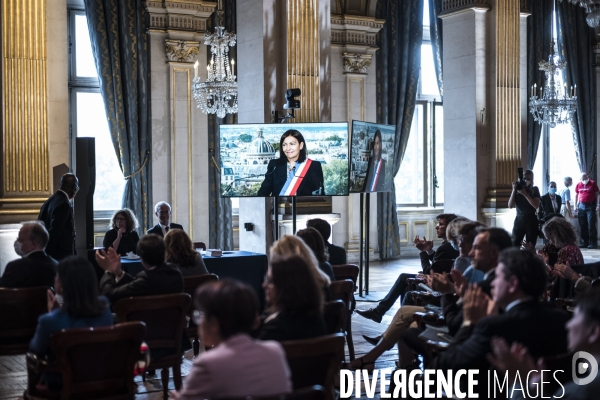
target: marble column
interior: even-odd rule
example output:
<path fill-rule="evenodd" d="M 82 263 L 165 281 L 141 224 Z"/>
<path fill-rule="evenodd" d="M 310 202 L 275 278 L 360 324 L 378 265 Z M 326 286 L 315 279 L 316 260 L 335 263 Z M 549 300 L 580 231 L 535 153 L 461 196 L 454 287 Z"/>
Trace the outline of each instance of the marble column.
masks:
<path fill-rule="evenodd" d="M 332 121 L 347 121 L 351 127 L 352 120 L 376 122 L 376 78 L 375 74 L 376 68 L 375 54 L 378 49 L 375 45 L 376 35 L 383 26 L 384 20 L 378 20 L 371 16 L 357 15 L 331 15 L 331 36 L 332 44 L 331 48 L 332 70 L 331 75 Z M 346 217 L 341 218 L 339 222 L 333 226 L 332 235 L 332 242 L 346 248 L 349 262 L 359 261 L 360 231 L 360 195 L 352 194 L 348 197 L 332 197 L 332 211 Z M 378 237 L 377 224 L 377 207 L 376 194 L 371 195 L 369 258 L 373 258 L 376 249 Z"/>
<path fill-rule="evenodd" d="M 207 49 L 203 41 L 207 20 L 215 9 L 216 3 L 189 0 L 176 2 L 164 1 L 151 1 L 145 2 L 150 16 L 151 91 L 152 117 L 152 205 L 163 200 L 172 205 L 172 221 L 181 224 L 194 241 L 208 241 L 209 202 L 209 181 L 208 170 L 209 156 L 207 116 L 197 108 L 191 92 L 191 84 L 195 74 L 194 63 L 199 61 L 198 76 L 206 81 Z"/>

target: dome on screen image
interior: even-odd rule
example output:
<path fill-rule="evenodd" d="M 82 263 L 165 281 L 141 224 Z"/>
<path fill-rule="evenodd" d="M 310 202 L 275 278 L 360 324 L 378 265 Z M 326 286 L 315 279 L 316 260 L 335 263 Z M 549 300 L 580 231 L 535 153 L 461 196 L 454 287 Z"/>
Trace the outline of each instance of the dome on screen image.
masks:
<path fill-rule="evenodd" d="M 263 137 L 263 132 L 261 127 L 257 132 L 255 139 L 248 145 L 246 152 L 246 156 L 249 164 L 268 164 L 269 160 L 276 158 L 276 152 L 272 144 Z"/>

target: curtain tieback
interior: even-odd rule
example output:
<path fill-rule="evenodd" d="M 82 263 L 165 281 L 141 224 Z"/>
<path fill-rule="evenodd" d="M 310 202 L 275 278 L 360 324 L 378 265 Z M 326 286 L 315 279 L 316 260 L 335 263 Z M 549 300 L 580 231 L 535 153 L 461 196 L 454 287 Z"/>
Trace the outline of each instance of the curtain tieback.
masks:
<path fill-rule="evenodd" d="M 140 173 L 143 169 L 147 163 L 149 154 L 149 150 L 147 150 L 145 156 L 144 160 L 140 168 L 133 173 L 129 175 L 124 177 L 125 180 L 129 180 L 132 177 Z"/>
<path fill-rule="evenodd" d="M 220 168 L 216 162 L 215 158 L 213 157 L 215 156 L 211 156 L 211 160 L 214 166 L 220 174 Z"/>

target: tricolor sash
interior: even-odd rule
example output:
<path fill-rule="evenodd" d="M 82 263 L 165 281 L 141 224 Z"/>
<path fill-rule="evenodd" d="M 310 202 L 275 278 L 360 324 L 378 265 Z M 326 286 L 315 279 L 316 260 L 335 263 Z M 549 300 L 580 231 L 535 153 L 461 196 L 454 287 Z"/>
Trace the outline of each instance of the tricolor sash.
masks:
<path fill-rule="evenodd" d="M 380 174 L 381 166 L 382 163 L 380 159 L 377 163 L 376 171 L 375 172 L 375 176 L 372 183 L 370 190 L 371 192 L 375 190 L 376 190 L 378 179 Z"/>
<path fill-rule="evenodd" d="M 281 196 L 296 196 L 298 189 L 311 165 L 312 161 L 313 160 L 307 159 L 303 162 L 297 166 L 296 172 L 292 178 L 287 180 L 284 186 L 279 194 Z"/>

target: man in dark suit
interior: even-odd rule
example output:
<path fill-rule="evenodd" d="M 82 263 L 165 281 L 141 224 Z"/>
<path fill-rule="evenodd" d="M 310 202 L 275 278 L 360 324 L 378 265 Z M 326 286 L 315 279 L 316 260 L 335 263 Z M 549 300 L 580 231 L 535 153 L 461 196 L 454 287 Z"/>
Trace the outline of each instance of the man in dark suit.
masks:
<path fill-rule="evenodd" d="M 96 259 L 100 267 L 106 271 L 100 282 L 100 288 L 101 294 L 107 297 L 112 304 L 120 299 L 135 296 L 163 295 L 164 294 L 179 293 L 183 292 L 183 278 L 181 272 L 176 268 L 165 263 L 165 246 L 163 240 L 160 236 L 152 234 L 143 236 L 138 243 L 137 249 L 144 270 L 134 277 L 122 271 L 120 257 L 111 246 L 107 252 L 100 250 L 96 252 Z"/>
<path fill-rule="evenodd" d="M 171 214 L 171 206 L 167 202 L 161 201 L 155 205 L 155 214 L 159 220 L 159 223 L 145 233 L 150 234 L 154 234 L 158 235 L 162 237 L 171 229 L 179 229 L 183 230 L 182 225 L 170 222 Z"/>
<path fill-rule="evenodd" d="M 77 177 L 73 173 L 68 173 L 62 176 L 59 190 L 46 201 L 42 206 L 38 219 L 44 223 L 49 235 L 49 241 L 45 251 L 52 257 L 59 261 L 62 259 L 76 254 L 75 247 L 75 229 L 73 211 L 71 201 L 75 196 L 79 189 Z"/>
<path fill-rule="evenodd" d="M 341 265 L 347 263 L 347 257 L 346 252 L 344 248 L 333 244 L 328 241 L 331 234 L 331 225 L 326 221 L 322 219 L 318 218 L 314 218 L 307 221 L 305 226 L 315 228 L 321 234 L 325 242 L 328 252 L 329 256 L 329 260 L 328 260 L 331 265 Z"/>
<path fill-rule="evenodd" d="M 560 213 L 561 209 L 562 201 L 561 196 L 557 194 L 557 186 L 556 182 L 552 181 L 549 185 L 548 193 L 547 193 L 541 197 L 541 202 L 540 207 L 538 213 L 538 220 L 544 220 L 550 214 L 555 214 Z"/>
<path fill-rule="evenodd" d="M 496 337 L 503 338 L 509 343 L 518 342 L 529 348 L 532 356 L 537 357 L 561 354 L 567 350 L 567 333 L 564 327 L 569 318 L 568 314 L 562 310 L 540 302 L 541 297 L 547 286 L 547 272 L 543 261 L 536 254 L 511 247 L 500 254 L 499 261 L 492 287 L 493 301 L 505 313 L 486 317 L 490 299 L 480 288 L 470 288 L 465 295 L 464 320 L 461 328 L 455 337 L 456 343 L 436 357 L 432 363 L 431 368 L 444 370 L 479 369 L 479 392 L 487 391 L 487 371 L 490 366 L 486 356 L 491 352 L 491 338 Z"/>
<path fill-rule="evenodd" d="M 44 286 L 54 286 L 54 280 L 56 273 L 56 266 L 58 262 L 47 254 L 44 250 L 48 242 L 49 238 L 48 232 L 42 224 L 36 221 L 24 223 L 19 232 L 17 239 L 14 244 L 15 252 L 23 258 L 11 261 L 7 264 L 3 275 L 0 279 L 0 287 L 17 288 Z"/>
<path fill-rule="evenodd" d="M 427 241 L 425 238 L 421 239 L 417 235 L 414 240 L 415 245 L 420 251 L 420 256 L 424 274 L 429 274 L 432 263 L 438 260 L 454 259 L 459 256 L 459 251 L 453 248 L 450 242 L 446 240 L 446 226 L 458 216 L 451 214 L 441 214 L 436 217 L 437 221 L 436 230 L 437 237 L 443 239 L 443 243 L 439 246 L 437 251 L 433 251 L 433 241 Z M 391 289 L 385 297 L 380 301 L 376 307 L 365 310 L 356 310 L 357 313 L 365 318 L 370 319 L 376 322 L 381 322 L 383 315 L 392 307 L 394 303 L 400 296 L 404 296 L 407 286 L 407 279 L 417 276 L 414 274 L 406 274 L 402 273 L 398 278 Z"/>

